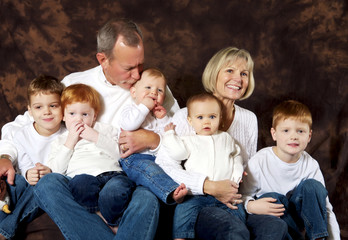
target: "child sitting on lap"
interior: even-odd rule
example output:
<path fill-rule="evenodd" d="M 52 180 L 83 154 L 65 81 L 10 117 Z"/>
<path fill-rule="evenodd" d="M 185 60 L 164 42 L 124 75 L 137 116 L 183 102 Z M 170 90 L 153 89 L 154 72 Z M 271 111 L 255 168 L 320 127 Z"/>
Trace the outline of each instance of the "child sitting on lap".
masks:
<path fill-rule="evenodd" d="M 75 84 L 69 86 L 63 91 L 61 99 L 62 108 L 64 111 L 64 120 L 68 131 L 53 142 L 49 160 L 49 165 L 54 172 L 62 173 L 72 178 L 69 183 L 69 187 L 76 201 L 92 213 L 100 214 L 103 219 L 111 228 L 115 233 L 121 216 L 129 202 L 135 186 L 133 182 L 125 175 L 118 163 L 119 156 L 118 143 L 117 139 L 119 134 L 119 130 L 109 125 L 95 121 L 101 108 L 101 102 L 99 93 L 92 87 L 82 84 Z"/>
<path fill-rule="evenodd" d="M 163 132 L 165 125 L 169 123 L 170 119 L 166 115 L 166 110 L 162 105 L 165 99 L 166 83 L 164 75 L 157 69 L 149 68 L 142 73 L 141 79 L 130 88 L 131 95 L 136 103 L 125 106 L 121 113 L 120 124 L 121 129 L 129 131 L 133 131 L 141 128 L 154 131 L 159 134 Z M 160 166 L 155 163 L 155 156 L 157 149 L 152 150 L 150 149 L 140 153 L 133 154 L 126 158 L 120 159 L 120 164 L 130 179 L 138 184 L 149 188 L 159 199 L 168 204 L 177 203 L 181 203 L 188 192 L 184 184 L 178 184 L 165 173 Z M 121 150 L 126 151 L 125 146 L 121 145 Z"/>
<path fill-rule="evenodd" d="M 169 156 L 174 159 L 180 161 L 187 159 L 184 165 L 186 171 L 198 172 L 206 175 L 209 180 L 222 180 L 229 179 L 238 184 L 242 177 L 244 168 L 243 165 L 243 160 L 240 154 L 240 148 L 229 134 L 218 130 L 220 125 L 222 104 L 214 95 L 207 93 L 197 95 L 193 96 L 187 101 L 188 117 L 188 121 L 195 131 L 197 135 L 178 137 L 174 131 L 175 127 L 172 123 L 165 127 L 166 132 L 163 138 L 162 146 L 167 151 Z M 195 234 L 194 227 L 200 210 L 204 207 L 209 207 L 216 206 L 225 210 L 236 217 L 245 224 L 245 210 L 241 203 L 236 206 L 228 206 L 220 202 L 211 195 L 196 196 L 188 196 L 184 203 L 176 206 L 174 217 L 173 230 L 173 238 L 177 239 L 190 238 L 194 238 Z"/>

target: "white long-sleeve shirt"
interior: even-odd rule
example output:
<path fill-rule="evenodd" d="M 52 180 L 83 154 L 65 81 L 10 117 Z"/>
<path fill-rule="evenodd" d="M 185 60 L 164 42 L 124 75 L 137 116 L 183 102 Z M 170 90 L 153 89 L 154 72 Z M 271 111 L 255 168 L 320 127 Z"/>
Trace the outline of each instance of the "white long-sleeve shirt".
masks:
<path fill-rule="evenodd" d="M 51 150 L 47 164 L 51 168 L 53 172 L 57 172 L 72 177 L 79 174 L 87 174 L 96 176 L 104 172 L 113 171 L 123 171 L 119 165 L 118 160 L 120 157 L 117 138 L 118 138 L 119 130 L 107 124 L 96 122 L 93 128 L 99 133 L 97 143 L 91 142 L 84 139 L 79 140 L 73 149 L 69 149 L 64 145 L 68 136 L 68 131 L 58 137 L 51 145 Z"/>
<path fill-rule="evenodd" d="M 235 114 L 234 119 L 230 127 L 227 131 L 235 140 L 241 149 L 241 156 L 246 163 L 250 157 L 256 153 L 257 145 L 258 132 L 257 119 L 255 114 L 248 110 L 235 105 Z M 160 148 L 156 158 L 156 163 L 160 165 L 164 171 L 178 183 L 184 183 L 190 192 L 195 195 L 203 195 L 203 185 L 207 175 L 195 172 L 188 172 L 184 170 L 179 162 L 169 157 L 164 148 Z M 180 136 L 191 135 L 195 135 L 195 131 L 187 121 L 187 108 L 183 108 L 174 114 L 172 121 L 176 126 L 175 131 Z"/>
<path fill-rule="evenodd" d="M 126 90 L 116 85 L 110 84 L 106 79 L 101 66 L 98 66 L 82 72 L 73 73 L 65 77 L 62 81 L 66 87 L 67 86 L 78 83 L 82 83 L 95 88 L 101 95 L 103 102 L 103 111 L 99 113 L 98 121 L 109 124 L 117 127 L 118 125 L 121 109 L 126 104 L 130 104 L 132 100 L 129 90 Z M 13 122 L 8 123 L 3 126 L 0 144 L 0 153 L 10 155 L 15 160 L 17 157 L 17 151 L 15 146 L 12 141 L 14 132 L 19 128 L 33 121 L 27 112 L 23 115 L 19 115 Z M 166 89 L 166 97 L 163 105 L 166 109 L 169 116 L 171 116 L 179 109 L 179 105 L 173 96 L 168 86 Z"/>
<path fill-rule="evenodd" d="M 275 192 L 285 195 L 297 187 L 302 180 L 307 179 L 314 179 L 320 182 L 325 186 L 324 178 L 320 169 L 318 162 L 310 156 L 307 152 L 303 152 L 299 160 L 295 163 L 287 163 L 278 158 L 276 154 L 273 152 L 272 147 L 267 147 L 257 152 L 249 161 L 246 168 L 247 176 L 243 179 L 243 183 L 241 187 L 241 191 L 245 205 L 246 210 L 249 201 L 261 196 L 266 193 Z M 327 196 L 326 203 L 327 217 L 328 221 L 329 239 L 340 239 L 340 232 L 338 223 L 331 204 Z"/>
<path fill-rule="evenodd" d="M 165 148 L 171 158 L 181 161 L 183 159 L 187 159 L 184 164 L 186 171 L 191 172 L 197 172 L 206 175 L 209 180 L 215 181 L 229 179 L 237 183 L 241 180 L 244 169 L 243 164 L 243 160 L 240 154 L 240 147 L 236 144 L 234 140 L 228 133 L 219 131 L 212 135 L 207 136 L 203 135 L 180 136 L 180 137 L 175 134 L 174 130 L 170 130 L 165 133 L 163 137 L 162 145 L 161 147 Z"/>
<path fill-rule="evenodd" d="M 23 127 L 14 134 L 13 139 L 13 143 L 15 144 L 18 151 L 18 165 L 19 171 L 26 179 L 26 172 L 30 169 L 34 167 L 36 163 L 41 163 L 47 166 L 49 152 L 51 147 L 50 148 L 51 143 L 60 135 L 66 131 L 65 127 L 61 127 L 57 132 L 49 136 L 43 136 L 38 133 L 34 128 L 33 123 L 29 123 L 29 124 Z"/>
<path fill-rule="evenodd" d="M 121 129 L 128 131 L 132 131 L 136 130 L 140 128 L 155 132 L 160 136 L 160 143 L 157 148 L 152 150 L 148 149 L 141 152 L 142 154 L 146 154 L 155 155 L 157 152 L 162 141 L 162 136 L 164 132 L 164 127 L 171 122 L 171 117 L 166 116 L 161 119 L 154 117 L 148 108 L 143 104 L 138 105 L 133 102 L 132 104 L 128 104 L 123 107 L 121 113 L 120 121 L 119 125 Z"/>

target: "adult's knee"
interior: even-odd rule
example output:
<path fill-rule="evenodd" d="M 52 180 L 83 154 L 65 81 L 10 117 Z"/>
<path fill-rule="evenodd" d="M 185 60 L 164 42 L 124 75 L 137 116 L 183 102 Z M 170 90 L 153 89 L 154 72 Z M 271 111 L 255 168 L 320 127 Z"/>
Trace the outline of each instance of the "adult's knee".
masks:
<path fill-rule="evenodd" d="M 35 193 L 40 192 L 48 192 L 53 193 L 61 186 L 68 183 L 68 182 L 67 178 L 63 175 L 58 173 L 50 173 L 41 178 L 35 186 L 34 191 Z"/>
<path fill-rule="evenodd" d="M 280 218 L 274 216 L 268 215 L 261 215 L 251 214 L 253 215 L 248 215 L 247 224 L 248 228 L 250 229 L 251 239 L 257 240 L 280 239 L 285 239 L 287 235 L 288 231 L 288 226 L 286 222 Z"/>

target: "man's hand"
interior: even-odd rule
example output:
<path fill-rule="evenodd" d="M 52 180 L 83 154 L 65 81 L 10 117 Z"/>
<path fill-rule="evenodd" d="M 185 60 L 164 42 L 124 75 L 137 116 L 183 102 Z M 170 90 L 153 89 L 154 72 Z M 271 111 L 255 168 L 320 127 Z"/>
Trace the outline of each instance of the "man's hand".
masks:
<path fill-rule="evenodd" d="M 238 184 L 234 183 L 233 181 L 227 180 L 215 181 L 205 180 L 203 187 L 204 194 L 208 194 L 213 196 L 218 200 L 228 206 L 229 208 L 234 209 L 238 209 L 238 207 L 234 205 L 242 203 L 241 199 L 242 195 L 238 193 Z"/>
<path fill-rule="evenodd" d="M 145 149 L 156 149 L 160 141 L 160 139 L 159 135 L 151 131 L 150 131 L 143 129 L 138 129 L 140 130 L 132 131 L 126 131 L 122 130 L 119 138 L 119 142 L 120 148 L 123 153 L 121 153 L 121 157 L 124 158 L 134 153 L 139 152 Z"/>
<path fill-rule="evenodd" d="M 0 161 L 0 177 L 5 176 L 7 177 L 7 182 L 11 185 L 15 184 L 14 183 L 15 174 L 15 170 L 11 161 L 12 160 L 10 160 L 6 158 L 1 158 Z"/>
<path fill-rule="evenodd" d="M 283 204 L 281 204 L 273 203 L 277 201 L 278 200 L 270 197 L 266 197 L 268 198 L 260 198 L 254 201 L 249 201 L 247 207 L 248 212 L 255 214 L 259 214 L 270 215 L 278 217 L 279 217 L 285 214 L 284 213 L 285 209 Z"/>

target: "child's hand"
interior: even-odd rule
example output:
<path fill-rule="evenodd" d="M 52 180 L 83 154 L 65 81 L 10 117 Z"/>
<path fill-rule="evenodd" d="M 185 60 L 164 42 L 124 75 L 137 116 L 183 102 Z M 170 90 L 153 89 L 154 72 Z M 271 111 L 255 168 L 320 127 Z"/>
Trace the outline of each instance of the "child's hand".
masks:
<path fill-rule="evenodd" d="M 35 165 L 37 170 L 38 170 L 39 175 L 39 179 L 40 179 L 44 176 L 52 172 L 50 168 L 40 163 L 36 163 L 36 165 Z"/>
<path fill-rule="evenodd" d="M 145 97 L 141 102 L 143 104 L 151 111 L 153 110 L 156 104 L 156 101 L 153 99 L 149 97 Z"/>
<path fill-rule="evenodd" d="M 156 105 L 153 109 L 152 111 L 154 115 L 157 119 L 161 119 L 165 117 L 166 115 L 166 109 L 162 106 L 160 105 Z"/>
<path fill-rule="evenodd" d="M 277 201 L 276 199 L 269 197 L 266 198 L 261 198 L 254 201 L 249 201 L 247 206 L 247 210 L 251 213 L 256 214 L 270 215 L 278 217 L 283 216 L 284 214 L 285 209 L 283 204 L 273 203 Z"/>
<path fill-rule="evenodd" d="M 71 149 L 75 149 L 74 148 L 76 144 L 80 139 L 80 135 L 81 133 L 84 129 L 84 124 L 82 123 L 76 123 L 75 126 L 71 127 L 73 128 L 69 130 L 68 136 L 65 144 L 64 144 L 67 148 Z"/>
<path fill-rule="evenodd" d="M 37 168 L 38 167 L 33 167 L 35 168 L 30 168 L 32 169 L 27 170 L 26 174 L 26 178 L 29 184 L 32 185 L 37 185 L 35 184 L 39 181 L 40 177 L 40 174 Z"/>
<path fill-rule="evenodd" d="M 167 131 L 171 130 L 175 130 L 176 125 L 172 124 L 174 123 L 169 123 L 169 124 L 165 126 L 164 130 Z"/>
<path fill-rule="evenodd" d="M 92 142 L 96 143 L 98 139 L 99 133 L 94 129 L 85 124 L 84 126 L 84 130 L 81 132 L 80 136 L 81 138 L 89 141 Z"/>

